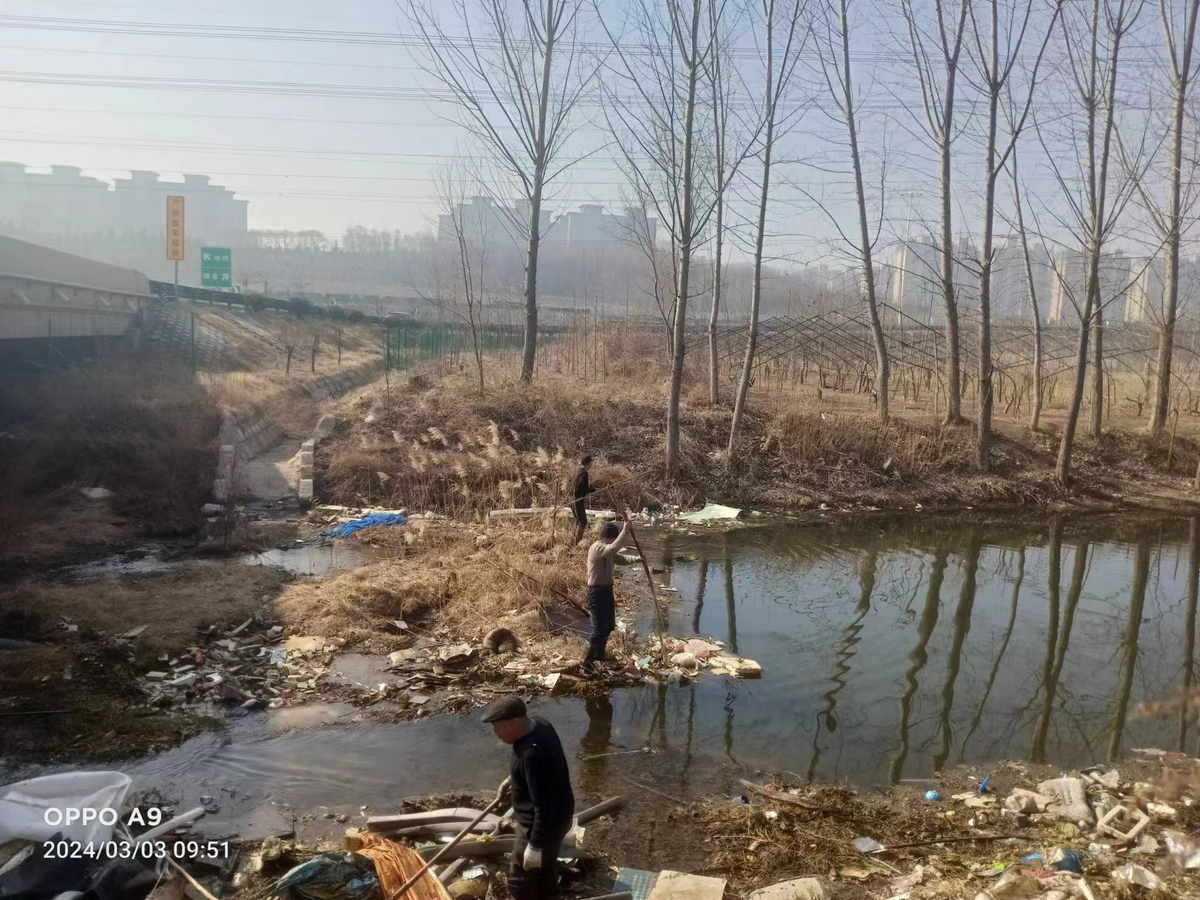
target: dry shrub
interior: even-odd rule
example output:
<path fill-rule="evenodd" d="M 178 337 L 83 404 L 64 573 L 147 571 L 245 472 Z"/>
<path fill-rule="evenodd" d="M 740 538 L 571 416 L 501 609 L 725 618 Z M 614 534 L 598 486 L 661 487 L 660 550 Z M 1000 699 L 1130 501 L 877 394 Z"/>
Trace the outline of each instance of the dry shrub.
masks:
<path fill-rule="evenodd" d="M 763 446 L 766 450 L 777 449 L 788 464 L 812 471 L 821 470 L 831 475 L 839 471 L 869 470 L 881 474 L 889 461 L 904 474 L 924 475 L 940 472 L 969 470 L 973 467 L 974 434 L 968 430 L 924 426 L 894 419 L 883 425 L 876 419 L 827 413 L 794 411 L 790 410 L 780 414 L 768 425 Z"/>
<path fill-rule="evenodd" d="M 274 604 L 281 621 L 301 632 L 385 644 L 399 644 L 401 639 L 388 636 L 389 620 L 401 619 L 412 625 L 436 621 L 463 639 L 480 640 L 492 628 L 503 623 L 526 641 L 543 633 L 547 614 L 568 609 L 568 597 L 580 603 L 585 592 L 585 565 L 582 551 L 554 544 L 540 532 L 515 529 L 478 533 L 472 530 L 443 527 L 414 538 L 403 561 L 378 562 L 320 581 L 307 580 L 291 584 Z"/>
<path fill-rule="evenodd" d="M 215 440 L 221 419 L 207 392 L 185 372 L 158 369 L 152 378 L 130 363 L 54 375 L 11 385 L 0 399 L 0 429 L 13 433 L 0 460 L 0 490 L 6 502 L 23 510 L 53 494 L 89 486 L 103 486 L 115 492 L 114 509 L 156 533 L 187 533 L 203 524 L 201 508 L 210 494 L 216 462 Z"/>

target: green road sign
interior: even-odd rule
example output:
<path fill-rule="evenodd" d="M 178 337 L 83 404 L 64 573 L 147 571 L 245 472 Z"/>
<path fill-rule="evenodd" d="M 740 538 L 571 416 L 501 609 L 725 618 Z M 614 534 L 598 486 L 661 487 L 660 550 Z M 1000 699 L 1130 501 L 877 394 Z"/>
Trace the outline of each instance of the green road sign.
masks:
<path fill-rule="evenodd" d="M 200 256 L 201 266 L 201 287 L 225 288 L 233 287 L 231 256 L 230 248 L 208 247 L 202 247 Z"/>

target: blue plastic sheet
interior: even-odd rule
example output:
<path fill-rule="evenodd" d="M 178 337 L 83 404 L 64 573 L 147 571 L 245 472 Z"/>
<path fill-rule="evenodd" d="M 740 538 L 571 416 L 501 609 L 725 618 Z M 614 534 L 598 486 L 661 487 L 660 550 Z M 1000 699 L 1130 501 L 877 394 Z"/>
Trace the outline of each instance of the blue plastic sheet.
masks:
<path fill-rule="evenodd" d="M 381 526 L 402 526 L 407 524 L 405 515 L 399 513 L 374 513 L 343 524 L 330 529 L 324 533 L 336 537 L 344 537 L 366 528 Z"/>
<path fill-rule="evenodd" d="M 379 882 L 371 860 L 358 854 L 344 852 L 322 854 L 289 870 L 270 890 L 273 895 L 282 896 L 290 889 L 293 894 L 307 900 L 365 900 L 378 892 Z"/>

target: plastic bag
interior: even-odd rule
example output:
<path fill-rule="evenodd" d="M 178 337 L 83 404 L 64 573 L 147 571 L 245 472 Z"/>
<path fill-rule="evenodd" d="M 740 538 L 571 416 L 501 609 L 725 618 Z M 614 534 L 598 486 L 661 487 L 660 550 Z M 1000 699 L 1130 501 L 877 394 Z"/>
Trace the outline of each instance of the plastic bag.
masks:
<path fill-rule="evenodd" d="M 352 898 L 356 900 L 363 900 L 379 892 L 379 883 L 372 860 L 357 853 L 344 852 L 322 854 L 289 870 L 271 889 L 271 893 L 277 896 L 283 895 L 290 890 L 294 895 L 307 900 L 332 900 L 336 898 Z"/>
<path fill-rule="evenodd" d="M 99 844 L 111 839 L 115 818 L 123 814 L 123 805 L 132 785 L 131 779 L 123 773 L 111 771 L 63 773 L 21 781 L 0 788 L 0 845 L 17 838 L 33 841 L 45 841 L 61 831 L 64 840 Z M 85 824 L 81 817 L 68 824 L 68 810 L 81 812 L 92 811 L 97 815 Z"/>

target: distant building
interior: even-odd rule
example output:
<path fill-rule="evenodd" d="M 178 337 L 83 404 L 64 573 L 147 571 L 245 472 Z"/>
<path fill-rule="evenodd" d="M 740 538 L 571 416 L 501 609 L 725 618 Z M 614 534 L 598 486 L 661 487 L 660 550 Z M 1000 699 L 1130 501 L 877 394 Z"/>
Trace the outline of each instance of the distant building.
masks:
<path fill-rule="evenodd" d="M 558 217 L 545 235 L 544 243 L 577 247 L 615 247 L 648 240 L 652 243 L 656 236 L 657 220 L 646 216 L 645 210 L 627 209 L 624 214 L 608 214 L 600 204 L 583 204 L 578 210 L 566 213 Z"/>
<path fill-rule="evenodd" d="M 212 240 L 247 235 L 248 202 L 236 199 L 233 191 L 212 184 L 209 175 L 185 174 L 183 183 L 160 180 L 158 172 L 133 170 L 128 179 L 115 179 L 112 197 L 112 217 L 118 231 L 162 231 L 164 227 L 166 196 L 184 196 L 186 203 L 186 225 L 189 241 L 197 239 Z"/>
<path fill-rule="evenodd" d="M 900 323 L 913 319 L 925 325 L 936 325 L 941 323 L 943 318 L 939 253 L 931 240 L 922 238 L 903 242 L 897 246 L 893 255 L 890 290 L 888 297 Z"/>
<path fill-rule="evenodd" d="M 438 239 L 442 241 L 457 241 L 460 226 L 467 241 L 477 244 L 486 243 L 496 246 L 504 244 L 518 245 L 523 242 L 523 233 L 528 227 L 529 210 L 527 203 L 520 203 L 513 207 L 507 207 L 494 203 L 489 197 L 475 196 L 467 203 L 457 205 L 451 213 L 441 214 L 438 218 Z"/>
<path fill-rule="evenodd" d="M 49 173 L 31 172 L 22 163 L 0 162 L 0 224 L 14 231 L 43 235 L 84 236 L 92 234 L 165 234 L 167 195 L 185 196 L 188 243 L 231 241 L 248 234 L 248 201 L 237 199 L 231 190 L 211 184 L 208 175 L 185 174 L 183 182 L 160 181 L 156 172 L 132 171 L 129 179 L 116 179 L 112 190 L 106 181 L 83 175 L 78 167 L 54 165 Z"/>
<path fill-rule="evenodd" d="M 1088 256 L 1084 251 L 1068 250 L 1059 252 L 1055 257 L 1050 310 L 1048 323 L 1054 325 L 1070 324 L 1076 322 L 1086 303 Z M 1120 251 L 1102 255 L 1099 268 L 1099 292 L 1104 321 L 1125 321 L 1131 285 L 1131 259 Z"/>
<path fill-rule="evenodd" d="M 1133 261 L 1130 286 L 1125 311 L 1125 321 L 1134 324 L 1152 324 L 1161 322 L 1165 314 L 1166 260 L 1162 255 L 1150 258 L 1140 258 Z M 1181 257 L 1178 270 L 1177 311 L 1189 308 L 1200 292 L 1200 261 Z"/>
<path fill-rule="evenodd" d="M 993 255 L 992 272 L 991 314 L 994 321 L 1007 320 L 1028 320 L 1032 318 L 1029 302 L 1030 288 L 1023 250 L 1019 237 L 1010 236 L 998 243 Z M 1044 318 L 1051 298 L 1052 278 L 1052 269 L 1048 255 L 1042 247 L 1030 246 L 1030 267 L 1033 272 L 1033 286 L 1041 314 Z"/>

